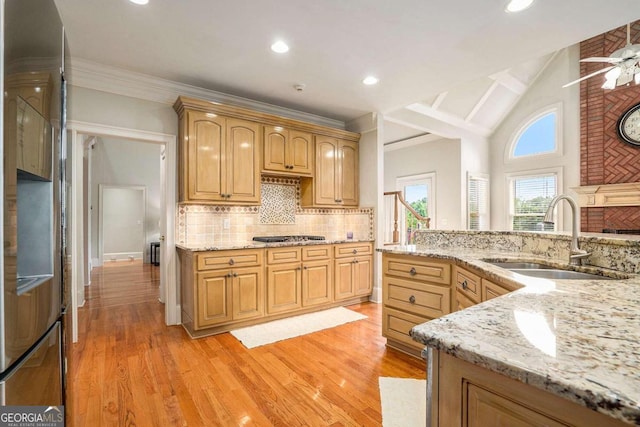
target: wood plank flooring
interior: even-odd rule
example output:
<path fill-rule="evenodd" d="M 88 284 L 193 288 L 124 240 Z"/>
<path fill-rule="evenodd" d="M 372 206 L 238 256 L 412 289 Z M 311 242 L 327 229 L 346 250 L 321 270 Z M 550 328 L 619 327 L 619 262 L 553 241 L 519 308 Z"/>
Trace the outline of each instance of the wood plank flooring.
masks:
<path fill-rule="evenodd" d="M 228 333 L 192 340 L 180 326 L 164 326 L 164 306 L 158 302 L 158 268 L 146 264 L 97 268 L 92 273 L 92 285 L 86 290 L 87 304 L 80 311 L 79 340 L 69 357 L 67 408 L 68 426 L 381 426 L 381 413 L 378 383 L 378 376 L 425 378 L 424 362 L 385 347 L 385 340 L 381 335 L 381 306 L 371 302 L 348 307 L 366 315 L 368 319 L 249 350 Z"/>

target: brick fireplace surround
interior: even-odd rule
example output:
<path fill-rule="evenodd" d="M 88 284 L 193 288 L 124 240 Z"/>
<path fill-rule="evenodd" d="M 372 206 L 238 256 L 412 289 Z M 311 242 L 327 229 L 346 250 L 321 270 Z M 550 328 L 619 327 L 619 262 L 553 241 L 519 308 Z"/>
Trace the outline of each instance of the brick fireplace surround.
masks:
<path fill-rule="evenodd" d="M 610 90 L 600 89 L 605 77 L 594 77 L 580 83 L 580 151 L 580 162 L 581 186 L 604 184 L 614 184 L 640 182 L 640 149 L 624 143 L 617 136 L 616 127 L 619 117 L 630 107 L 640 102 L 640 86 L 633 83 Z M 640 229 L 640 206 L 622 206 L 618 207 L 594 207 L 581 209 L 581 230 L 587 232 L 602 232 L 604 228 L 621 229 Z M 626 45 L 626 25 L 582 42 L 580 46 L 580 59 L 595 56 L 609 56 L 612 52 Z M 599 63 L 581 63 L 581 77 L 602 68 L 607 64 Z M 640 20 L 631 24 L 631 44 L 640 44 Z"/>

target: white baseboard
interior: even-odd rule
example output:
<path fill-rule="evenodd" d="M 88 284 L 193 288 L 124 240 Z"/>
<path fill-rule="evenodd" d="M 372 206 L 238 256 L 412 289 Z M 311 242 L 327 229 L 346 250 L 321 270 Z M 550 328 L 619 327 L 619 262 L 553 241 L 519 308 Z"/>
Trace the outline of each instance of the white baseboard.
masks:
<path fill-rule="evenodd" d="M 105 253 L 103 256 L 103 262 L 105 263 L 109 262 L 128 261 L 143 259 L 143 252 L 126 252 L 124 253 Z"/>
<path fill-rule="evenodd" d="M 382 289 L 378 287 L 377 287 L 375 288 L 374 288 L 370 297 L 370 300 L 371 302 L 380 303 L 382 302 Z"/>

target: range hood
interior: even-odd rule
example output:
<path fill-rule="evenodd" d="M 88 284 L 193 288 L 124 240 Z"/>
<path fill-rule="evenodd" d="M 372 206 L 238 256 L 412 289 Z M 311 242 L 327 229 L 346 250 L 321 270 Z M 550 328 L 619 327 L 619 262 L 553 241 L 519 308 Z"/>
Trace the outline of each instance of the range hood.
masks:
<path fill-rule="evenodd" d="M 640 206 L 640 182 L 633 183 L 611 184 L 594 185 L 570 188 L 578 194 L 578 202 L 580 207 L 608 207 L 631 206 Z"/>

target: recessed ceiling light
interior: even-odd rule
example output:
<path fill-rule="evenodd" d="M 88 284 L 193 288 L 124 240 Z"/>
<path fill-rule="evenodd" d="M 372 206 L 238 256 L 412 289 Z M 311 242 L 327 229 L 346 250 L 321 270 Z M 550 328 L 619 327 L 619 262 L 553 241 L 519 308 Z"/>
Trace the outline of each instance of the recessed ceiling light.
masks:
<path fill-rule="evenodd" d="M 510 0 L 505 9 L 508 12 L 519 12 L 526 9 L 531 6 L 534 0 Z"/>
<path fill-rule="evenodd" d="M 363 79 L 362 83 L 366 85 L 373 85 L 377 84 L 379 80 L 376 77 L 372 76 L 368 76 L 364 79 Z"/>
<path fill-rule="evenodd" d="M 128 0 L 131 2 L 140 5 L 144 5 L 148 4 L 149 0 Z"/>
<path fill-rule="evenodd" d="M 289 47 L 284 41 L 280 40 L 277 41 L 271 45 L 271 50 L 277 53 L 285 53 L 289 51 Z"/>

